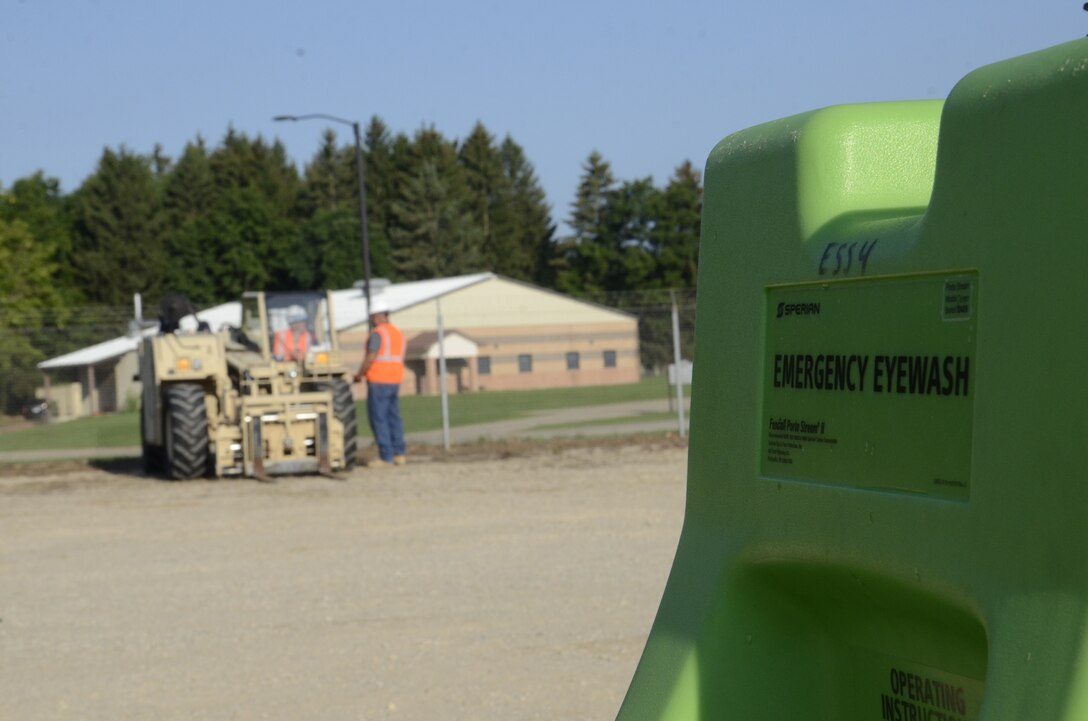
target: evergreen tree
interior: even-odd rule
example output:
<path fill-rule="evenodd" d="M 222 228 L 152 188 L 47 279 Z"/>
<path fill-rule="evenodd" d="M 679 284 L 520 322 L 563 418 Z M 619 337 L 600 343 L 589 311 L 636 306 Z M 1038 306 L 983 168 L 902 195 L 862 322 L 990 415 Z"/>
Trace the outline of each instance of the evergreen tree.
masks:
<path fill-rule="evenodd" d="M 309 274 L 308 258 L 298 257 L 298 240 L 297 207 L 301 182 L 293 165 L 288 161 L 284 147 L 278 140 L 269 146 L 259 135 L 254 141 L 230 128 L 221 144 L 208 159 L 217 192 L 216 202 L 211 215 L 211 228 L 217 235 L 209 240 L 208 247 L 221 249 L 216 262 L 223 265 L 212 269 L 212 276 L 218 279 L 216 291 L 221 297 L 236 297 L 240 281 L 249 289 L 290 290 L 300 289 L 299 279 Z M 230 243 L 242 243 L 245 247 L 235 247 Z"/>
<path fill-rule="evenodd" d="M 298 279 L 298 286 L 318 289 L 329 288 L 347 288 L 364 276 L 359 220 L 354 210 L 342 207 L 336 209 L 320 211 L 301 226 L 301 246 L 311 254 L 310 277 Z"/>
<path fill-rule="evenodd" d="M 75 200 L 75 227 L 73 259 L 83 281 L 84 295 L 91 302 L 112 305 L 129 305 L 133 293 L 156 294 L 161 287 L 166 264 L 165 248 L 163 238 L 164 218 L 158 185 L 152 172 L 150 159 L 135 154 L 122 147 L 119 151 L 105 149 L 95 173 L 80 187 Z"/>
<path fill-rule="evenodd" d="M 390 238 L 394 271 L 398 279 L 414 280 L 448 276 L 483 270 L 481 249 L 482 239 L 479 227 L 474 221 L 468 206 L 469 196 L 457 156 L 456 145 L 445 138 L 433 128 L 424 128 L 417 132 L 405 155 L 400 155 L 394 149 L 394 161 L 398 163 L 398 193 L 391 206 Z"/>
<path fill-rule="evenodd" d="M 597 151 L 593 151 L 582 166 L 583 174 L 578 186 L 570 218 L 568 222 L 574 232 L 573 240 L 578 243 L 597 240 L 601 234 L 604 221 L 604 213 L 608 200 L 608 195 L 613 189 L 616 181 L 612 173 L 610 164 Z"/>
<path fill-rule="evenodd" d="M 277 234 L 282 232 L 277 223 L 278 208 L 255 187 L 230 187 L 221 191 L 214 208 L 207 221 L 198 226 L 205 234 L 204 241 L 208 254 L 215 260 L 208 266 L 208 274 L 220 299 L 238 298 L 246 290 L 279 290 L 272 275 L 277 268 L 268 261 L 267 255 L 276 246 Z"/>
<path fill-rule="evenodd" d="M 696 286 L 702 198 L 701 175 L 689 162 L 685 161 L 675 171 L 660 198 L 653 235 L 657 259 L 654 281 L 650 285 L 665 289 L 675 289 L 685 297 Z M 644 367 L 662 368 L 673 361 L 671 318 L 664 313 L 644 314 L 640 317 L 640 352 Z M 694 303 L 688 297 L 688 302 L 680 302 L 680 321 L 683 327 L 692 327 L 695 321 Z M 694 334 L 684 334 L 681 338 L 681 350 L 685 357 L 692 358 Z"/>
<path fill-rule="evenodd" d="M 215 284 L 212 270 L 218 259 L 210 251 L 212 241 L 209 219 L 218 197 L 204 140 L 198 136 L 194 143 L 188 143 L 177 162 L 164 179 L 163 203 L 167 222 L 166 243 L 168 250 L 167 270 L 163 290 L 185 293 L 196 307 L 208 306 L 224 299 Z"/>
<path fill-rule="evenodd" d="M 400 281 L 399 270 L 394 256 L 398 249 L 399 235 L 403 235 L 400 223 L 400 214 L 396 207 L 401 201 L 405 187 L 410 184 L 419 172 L 420 161 L 416 155 L 416 149 L 411 139 L 403 133 L 399 133 L 393 137 L 389 155 L 390 173 L 387 183 L 388 193 L 385 205 L 385 235 L 388 245 L 388 254 L 386 258 L 388 265 L 387 272 L 379 271 L 375 261 L 374 272 L 378 276 Z"/>
<path fill-rule="evenodd" d="M 367 221 L 372 273 L 376 277 L 392 278 L 393 266 L 391 254 L 390 228 L 393 221 L 391 208 L 398 184 L 398 154 L 407 157 L 408 139 L 402 134 L 394 137 L 380 118 L 374 115 L 364 132 L 365 154 L 365 180 L 367 191 Z"/>
<path fill-rule="evenodd" d="M 355 156 L 353 146 L 338 146 L 336 133 L 330 128 L 322 134 L 322 143 L 305 170 L 298 208 L 303 220 L 295 237 L 291 254 L 291 279 L 296 287 L 319 289 L 327 286 L 323 268 L 328 257 L 350 260 L 345 251 L 360 255 L 360 237 L 358 219 L 358 185 L 355 173 Z M 361 259 L 356 263 L 351 263 L 344 270 L 362 267 Z"/>
<path fill-rule="evenodd" d="M 165 177 L 170 169 L 172 161 L 165 153 L 160 143 L 156 143 L 151 156 L 151 166 L 156 179 L 161 180 Z"/>
<path fill-rule="evenodd" d="M 652 179 L 648 177 L 640 180 L 623 182 L 619 187 L 609 191 L 606 196 L 603 227 L 595 239 L 589 243 L 600 246 L 609 259 L 604 277 L 597 282 L 607 291 L 649 288 L 656 283 L 656 247 L 652 238 L 660 206 L 660 192 L 653 186 Z"/>
<path fill-rule="evenodd" d="M 301 285 L 308 282 L 313 287 L 347 287 L 364 276 L 359 218 L 358 184 L 354 143 L 337 146 L 335 132 L 328 130 L 324 133 L 322 145 L 306 168 L 299 206 L 303 222 L 298 238 L 295 256 L 307 268 L 304 274 L 296 262 L 294 279 Z M 368 238 L 372 275 L 388 277 L 392 269 L 388 237 L 389 208 L 394 180 L 393 139 L 383 122 L 375 115 L 366 129 L 363 150 L 366 191 Z"/>
<path fill-rule="evenodd" d="M 500 147 L 505 180 L 503 201 L 499 206 L 503 210 L 496 223 L 499 233 L 509 235 L 512 240 L 509 257 L 497 260 L 493 267 L 496 272 L 515 278 L 533 281 L 549 287 L 554 284 L 554 273 L 550 263 L 555 227 L 552 222 L 546 196 L 537 179 L 533 168 L 526 158 L 523 150 L 508 134 Z"/>
<path fill-rule="evenodd" d="M 334 130 L 328 129 L 322 134 L 322 144 L 304 170 L 303 185 L 300 194 L 299 210 L 302 217 L 311 217 L 322 211 L 330 211 L 342 208 L 354 208 L 357 212 L 358 196 L 353 147 L 345 146 L 341 147 L 337 146 L 337 138 Z"/>
<path fill-rule="evenodd" d="M 609 195 L 614 188 L 615 181 L 610 166 L 597 151 L 593 151 L 583 166 L 583 174 L 578 187 L 569 222 L 574 234 L 563 240 L 556 250 L 554 264 L 557 289 L 569 293 L 599 292 L 608 289 L 611 270 L 617 261 L 615 250 L 609 247 L 606 214 Z"/>
<path fill-rule="evenodd" d="M 465 181 L 466 191 L 466 206 L 479 230 L 481 242 L 481 262 L 485 267 L 500 272 L 506 272 L 505 265 L 517 266 L 517 261 L 513 257 L 517 252 L 514 222 L 510 206 L 509 184 L 504 173 L 503 157 L 494 144 L 494 139 L 481 122 L 477 122 L 469 136 L 462 145 L 459 152 L 459 159 Z"/>
<path fill-rule="evenodd" d="M 170 252 L 161 292 L 175 292 L 184 294 L 191 302 L 198 309 L 236 298 L 218 284 L 220 259 L 218 255 L 221 245 L 216 236 L 217 229 L 223 227 L 221 223 L 216 223 L 212 214 L 191 219 L 180 226 L 171 228 L 167 237 Z M 158 297 L 151 299 L 152 305 L 158 302 Z"/>
<path fill-rule="evenodd" d="M 583 167 L 583 174 L 569 221 L 575 233 L 557 246 L 556 271 L 556 283 L 560 290 L 577 294 L 592 294 L 607 303 L 639 313 L 640 356 L 643 367 L 660 368 L 672 361 L 672 344 L 668 290 L 693 288 L 696 276 L 702 188 L 699 173 L 687 162 L 678 167 L 664 191 L 655 188 L 651 178 L 623 182 L 617 185 L 606 162 L 594 152 Z M 682 305 L 682 322 L 689 325 L 694 322 L 692 304 Z M 660 299 L 647 299 L 645 291 L 656 289 Z M 690 341 L 682 341 L 686 353 L 690 356 Z"/>
<path fill-rule="evenodd" d="M 556 284 L 559 289 L 570 293 L 607 292 L 640 289 L 689 288 L 695 286 L 702 193 L 700 175 L 688 161 L 678 167 L 664 191 L 657 189 L 649 177 L 617 184 L 606 161 L 594 152 L 583 166 L 583 174 L 569 221 L 574 233 L 556 246 Z"/>
<path fill-rule="evenodd" d="M 216 196 L 216 189 L 204 140 L 198 136 L 195 142 L 187 143 L 179 159 L 164 179 L 163 204 L 167 219 L 171 226 L 180 226 L 204 215 L 213 207 Z"/>
<path fill-rule="evenodd" d="M 406 280 L 417 280 L 464 274 L 481 270 L 480 245 L 480 232 L 461 198 L 451 192 L 449 178 L 441 176 L 434 161 L 423 161 L 417 175 L 406 183 L 399 201 L 395 202 L 392 208 L 396 223 L 393 229 L 394 252 L 393 259 L 398 276 Z"/>
<path fill-rule="evenodd" d="M 210 156 L 211 168 L 218 188 L 253 188 L 262 196 L 266 198 L 286 216 L 294 213 L 300 190 L 300 181 L 296 168 L 289 162 L 284 146 L 278 140 L 270 145 L 260 136 L 253 140 L 229 128 L 220 145 Z"/>
<path fill-rule="evenodd" d="M 654 231 L 654 242 L 658 249 L 658 286 L 668 288 L 695 288 L 697 280 L 698 254 L 701 225 L 702 191 L 701 174 L 686 160 L 675 171 L 664 191 L 657 221 Z"/>

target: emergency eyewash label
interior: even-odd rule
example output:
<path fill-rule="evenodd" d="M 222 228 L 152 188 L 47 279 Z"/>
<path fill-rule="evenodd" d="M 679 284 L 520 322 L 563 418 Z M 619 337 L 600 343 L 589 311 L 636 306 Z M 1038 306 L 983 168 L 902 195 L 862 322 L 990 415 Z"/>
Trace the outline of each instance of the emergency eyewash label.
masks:
<path fill-rule="evenodd" d="M 763 390 L 761 473 L 769 477 L 918 493 L 959 501 L 969 499 L 977 316 L 977 273 L 957 273 L 768 287 Z"/>

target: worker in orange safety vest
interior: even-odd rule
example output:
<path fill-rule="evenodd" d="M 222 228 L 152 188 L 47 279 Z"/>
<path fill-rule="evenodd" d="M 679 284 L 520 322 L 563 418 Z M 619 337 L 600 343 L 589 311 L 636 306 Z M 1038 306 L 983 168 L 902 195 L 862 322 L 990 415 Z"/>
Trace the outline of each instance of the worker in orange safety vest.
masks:
<path fill-rule="evenodd" d="M 372 330 L 364 358 L 353 380 L 357 383 L 365 376 L 367 383 L 367 409 L 368 419 L 379 453 L 379 458 L 369 462 L 367 467 L 381 467 L 406 464 L 406 447 L 399 403 L 399 389 L 404 376 L 404 365 L 406 345 L 402 332 L 389 321 L 389 307 L 382 298 L 372 301 L 369 313 Z"/>
<path fill-rule="evenodd" d="M 304 310 L 298 309 L 292 309 L 288 316 L 289 327 L 275 333 L 273 355 L 275 359 L 283 361 L 300 361 L 305 359 L 307 352 L 313 344 L 313 338 L 307 326 L 308 317 Z"/>

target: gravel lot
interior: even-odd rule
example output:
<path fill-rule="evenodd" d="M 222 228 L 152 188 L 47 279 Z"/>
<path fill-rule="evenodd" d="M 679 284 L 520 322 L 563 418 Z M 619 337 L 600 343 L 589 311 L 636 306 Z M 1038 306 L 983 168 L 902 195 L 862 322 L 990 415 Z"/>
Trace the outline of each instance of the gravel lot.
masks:
<path fill-rule="evenodd" d="M 613 719 L 634 670 L 664 585 L 682 522 L 686 450 L 676 442 L 647 441 L 541 446 L 427 459 L 417 453 L 410 466 L 387 470 L 357 469 L 346 482 L 296 477 L 271 485 L 248 481 L 165 482 L 140 476 L 131 461 L 11 466 L 0 474 L 0 720 L 281 719 L 415 719 L 426 720 Z"/>

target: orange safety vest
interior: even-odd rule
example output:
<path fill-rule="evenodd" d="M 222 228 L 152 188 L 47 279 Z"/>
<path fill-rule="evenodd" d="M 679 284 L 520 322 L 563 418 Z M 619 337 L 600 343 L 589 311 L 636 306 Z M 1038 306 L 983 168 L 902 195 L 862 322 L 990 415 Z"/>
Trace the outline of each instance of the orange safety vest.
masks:
<path fill-rule="evenodd" d="M 374 332 L 379 334 L 381 338 L 381 344 L 377 356 L 366 373 L 367 382 L 387 384 L 400 384 L 404 376 L 404 360 L 406 348 L 404 337 L 400 330 L 390 323 L 384 323 L 375 327 Z"/>
<path fill-rule="evenodd" d="M 275 333 L 275 339 L 273 355 L 286 361 L 303 360 L 309 348 L 310 340 L 310 333 L 305 331 L 296 338 L 293 332 L 289 328 Z"/>

